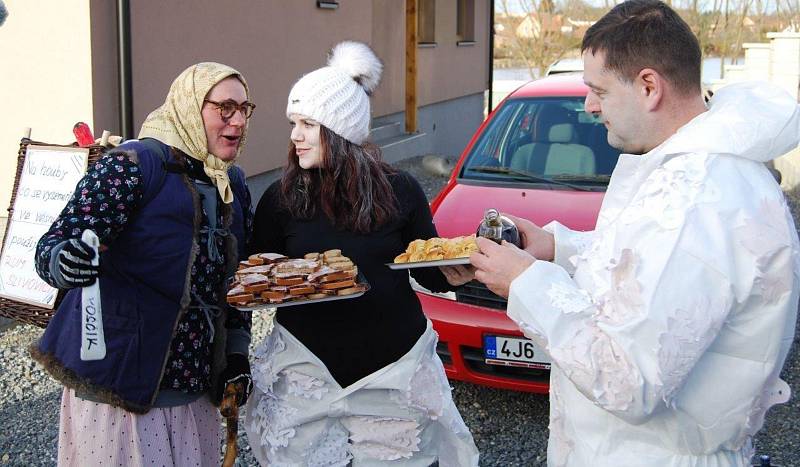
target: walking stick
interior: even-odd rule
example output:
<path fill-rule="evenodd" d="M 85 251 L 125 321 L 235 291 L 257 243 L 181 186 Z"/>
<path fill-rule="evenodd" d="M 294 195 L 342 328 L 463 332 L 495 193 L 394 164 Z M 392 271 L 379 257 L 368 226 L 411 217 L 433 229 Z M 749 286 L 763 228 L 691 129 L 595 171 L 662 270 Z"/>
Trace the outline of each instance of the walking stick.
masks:
<path fill-rule="evenodd" d="M 244 394 L 244 389 L 242 383 L 231 382 L 226 385 L 220 407 L 220 413 L 226 420 L 226 449 L 222 464 L 223 467 L 230 467 L 234 466 L 237 455 L 238 417 L 238 401 L 240 396 Z"/>

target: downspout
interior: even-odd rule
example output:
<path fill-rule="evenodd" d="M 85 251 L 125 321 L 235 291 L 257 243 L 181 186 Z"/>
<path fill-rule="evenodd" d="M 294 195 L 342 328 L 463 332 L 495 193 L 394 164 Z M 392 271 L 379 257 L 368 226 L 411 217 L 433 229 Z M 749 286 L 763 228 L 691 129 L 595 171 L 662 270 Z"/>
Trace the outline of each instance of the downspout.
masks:
<path fill-rule="evenodd" d="M 490 0 L 489 5 L 490 10 L 489 21 L 489 34 L 488 67 L 488 93 L 487 116 L 492 112 L 493 108 L 492 104 L 493 96 L 493 70 L 494 48 L 494 42 L 495 32 L 494 28 L 495 16 L 495 0 Z"/>
<path fill-rule="evenodd" d="M 117 31 L 118 61 L 120 129 L 123 139 L 128 139 L 134 137 L 133 132 L 132 80 L 131 75 L 130 18 L 130 5 L 129 0 L 117 0 Z"/>

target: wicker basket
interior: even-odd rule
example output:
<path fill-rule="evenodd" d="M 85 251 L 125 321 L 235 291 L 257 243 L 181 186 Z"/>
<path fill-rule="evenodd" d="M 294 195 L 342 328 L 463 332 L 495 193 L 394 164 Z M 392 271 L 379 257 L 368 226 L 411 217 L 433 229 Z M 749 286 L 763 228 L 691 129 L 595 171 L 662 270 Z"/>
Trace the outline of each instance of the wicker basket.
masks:
<path fill-rule="evenodd" d="M 60 291 L 58 295 L 53 309 L 46 308 L 0 297 L 0 315 L 22 323 L 31 324 L 41 327 L 46 327 L 51 317 L 57 308 L 64 295 L 64 291 Z M 57 145 L 34 141 L 23 137 L 20 143 L 18 155 L 17 166 L 10 203 L 8 210 L 8 219 L 12 217 L 14 204 L 21 175 L 24 165 L 28 145 L 41 146 L 76 147 L 75 145 Z M 107 148 L 99 145 L 88 146 L 89 152 L 89 164 L 96 162 Z M 0 254 L 5 244 L 5 236 L 9 230 L 7 225 L 0 247 Z"/>

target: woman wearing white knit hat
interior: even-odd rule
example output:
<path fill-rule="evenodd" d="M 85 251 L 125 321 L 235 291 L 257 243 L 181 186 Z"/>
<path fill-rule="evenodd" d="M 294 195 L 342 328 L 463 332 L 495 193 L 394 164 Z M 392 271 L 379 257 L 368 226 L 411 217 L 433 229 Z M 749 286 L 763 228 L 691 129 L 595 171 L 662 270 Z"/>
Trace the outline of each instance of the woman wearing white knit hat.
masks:
<path fill-rule="evenodd" d="M 476 466 L 479 456 L 471 435 L 454 404 L 441 361 L 435 351 L 437 338 L 410 286 L 407 271 L 392 271 L 384 265 L 404 251 L 409 241 L 437 236 L 427 201 L 418 183 L 409 174 L 395 170 L 380 160 L 380 149 L 366 141 L 369 133 L 370 109 L 369 96 L 379 82 L 382 64 L 370 48 L 359 42 L 342 42 L 333 49 L 327 65 L 302 77 L 292 88 L 288 98 L 287 115 L 292 126 L 288 160 L 282 179 L 270 186 L 257 206 L 251 252 L 278 252 L 293 258 L 337 248 L 354 262 L 370 284 L 370 290 L 360 298 L 278 308 L 273 332 L 256 351 L 253 372 L 255 388 L 247 407 L 247 432 L 254 454 L 263 465 L 299 465 L 354 466 L 391 464 L 401 466 Z M 413 269 L 415 280 L 431 290 L 442 291 L 470 280 L 466 270 L 449 270 L 447 278 L 439 269 Z"/>

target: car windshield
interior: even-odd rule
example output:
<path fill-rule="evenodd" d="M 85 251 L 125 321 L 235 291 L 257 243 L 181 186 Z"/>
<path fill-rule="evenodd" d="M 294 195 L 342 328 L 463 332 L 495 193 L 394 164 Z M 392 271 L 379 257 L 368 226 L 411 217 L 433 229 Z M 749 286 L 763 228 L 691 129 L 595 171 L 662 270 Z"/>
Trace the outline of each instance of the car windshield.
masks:
<path fill-rule="evenodd" d="M 466 160 L 460 175 L 461 179 L 516 182 L 551 185 L 560 189 L 584 189 L 595 190 L 606 186 L 619 156 L 620 152 L 607 144 L 607 129 L 599 118 L 583 111 L 583 97 L 548 97 L 514 99 L 508 100 L 496 113 L 473 147 Z"/>

